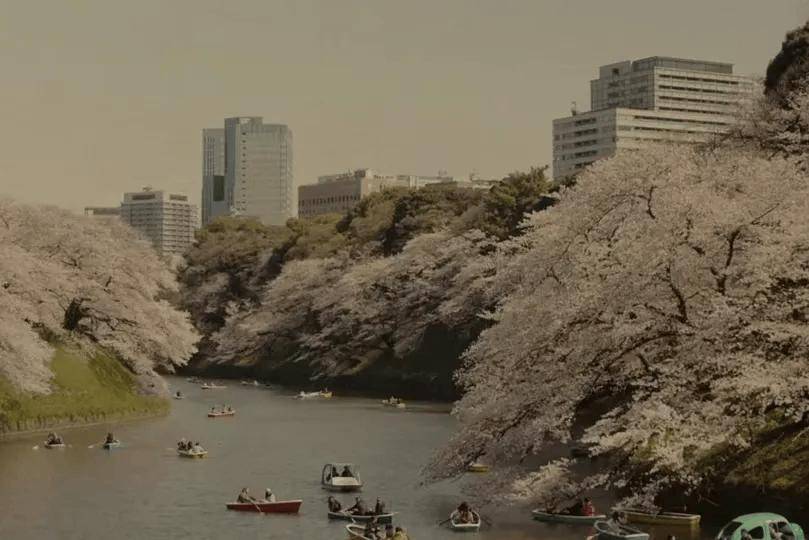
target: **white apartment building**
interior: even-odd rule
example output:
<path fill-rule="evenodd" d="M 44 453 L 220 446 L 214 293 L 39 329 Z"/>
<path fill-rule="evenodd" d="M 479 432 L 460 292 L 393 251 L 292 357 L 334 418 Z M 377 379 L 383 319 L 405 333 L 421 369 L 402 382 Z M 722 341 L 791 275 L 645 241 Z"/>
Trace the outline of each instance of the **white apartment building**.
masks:
<path fill-rule="evenodd" d="M 126 193 L 120 207 L 120 218 L 152 242 L 156 249 L 162 254 L 183 254 L 194 241 L 194 231 L 197 221 L 197 207 L 190 204 L 186 195 L 169 193 L 164 191 L 154 191 L 146 187 L 143 191 Z"/>
<path fill-rule="evenodd" d="M 614 155 L 618 149 L 639 148 L 647 142 L 668 142 L 691 143 L 704 142 L 718 133 L 723 133 L 734 120 L 739 102 L 750 97 L 754 91 L 754 81 L 748 77 L 733 75 L 733 64 L 665 57 L 653 57 L 640 60 L 619 62 L 600 67 L 599 78 L 591 81 L 591 111 L 553 120 L 553 176 L 557 179 L 569 177 L 596 160 Z"/>

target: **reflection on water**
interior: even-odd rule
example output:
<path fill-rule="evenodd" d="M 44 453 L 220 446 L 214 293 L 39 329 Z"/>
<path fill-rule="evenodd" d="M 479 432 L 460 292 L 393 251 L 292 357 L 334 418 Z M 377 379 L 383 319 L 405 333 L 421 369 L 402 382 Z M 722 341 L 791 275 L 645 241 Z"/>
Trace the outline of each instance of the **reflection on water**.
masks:
<path fill-rule="evenodd" d="M 112 534 L 116 539 L 180 539 L 185 538 L 346 539 L 345 524 L 326 520 L 326 493 L 319 486 L 321 466 L 330 461 L 357 463 L 365 483 L 363 496 L 371 505 L 377 496 L 382 497 L 414 540 L 456 538 L 455 533 L 439 526 L 461 499 L 461 482 L 450 482 L 422 487 L 418 473 L 433 451 L 446 440 L 455 426 L 445 407 L 414 403 L 404 410 L 382 407 L 378 400 L 336 397 L 329 400 L 295 400 L 292 393 L 230 384 L 223 390 L 204 390 L 179 379 L 172 379 L 173 388 L 182 390 L 187 399 L 173 402 L 172 414 L 161 419 L 70 430 L 62 433 L 70 446 L 63 450 L 31 449 L 41 443 L 42 436 L 13 439 L 0 443 L 0 539 L 101 538 Z M 528 508 L 491 508 L 483 513 L 495 526 L 474 536 L 485 540 L 583 539 L 591 529 L 532 522 Z M 264 515 L 226 511 L 225 506 L 246 485 L 257 495 L 269 487 L 280 498 L 303 498 L 300 516 Z M 211 452 L 205 460 L 180 459 L 173 448 L 181 436 L 200 441 Z M 225 402 L 237 409 L 236 417 L 210 419 L 205 415 L 211 406 Z M 109 429 L 125 444 L 112 452 L 87 446 L 101 442 Z M 689 531 L 654 530 L 654 540 L 664 540 L 669 533 L 685 540 Z M 352 502 L 352 495 L 337 496 L 344 504 Z"/>

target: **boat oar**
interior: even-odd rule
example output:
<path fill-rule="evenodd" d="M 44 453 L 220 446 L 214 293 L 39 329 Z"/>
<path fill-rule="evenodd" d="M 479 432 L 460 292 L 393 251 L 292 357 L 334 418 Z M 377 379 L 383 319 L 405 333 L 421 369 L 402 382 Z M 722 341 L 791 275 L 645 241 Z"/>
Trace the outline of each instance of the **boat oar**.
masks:
<path fill-rule="evenodd" d="M 450 521 L 452 518 L 450 517 L 436 524 L 440 526 Z"/>
<path fill-rule="evenodd" d="M 254 499 L 251 501 L 257 509 L 259 513 L 263 514 L 263 512 L 261 508 L 255 499 Z"/>

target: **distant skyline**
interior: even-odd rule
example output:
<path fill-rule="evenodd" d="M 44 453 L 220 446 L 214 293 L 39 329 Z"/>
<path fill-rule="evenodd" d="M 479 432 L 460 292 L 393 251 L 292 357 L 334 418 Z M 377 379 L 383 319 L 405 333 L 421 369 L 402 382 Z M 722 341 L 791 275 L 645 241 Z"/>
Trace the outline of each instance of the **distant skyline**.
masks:
<path fill-rule="evenodd" d="M 226 116 L 264 116 L 265 122 L 288 124 L 295 134 L 295 184 L 315 183 L 317 176 L 360 167 L 424 175 L 443 170 L 460 177 L 474 170 L 484 177 L 500 177 L 513 170 L 551 164 L 551 119 L 568 114 L 572 100 L 587 110 L 589 85 L 601 64 L 658 55 L 722 61 L 735 64 L 735 73 L 762 75 L 786 33 L 809 19 L 809 4 L 804 0 L 682 0 L 675 2 L 616 0 L 605 2 L 530 0 L 412 0 L 408 3 L 365 0 L 248 0 L 230 3 L 210 0 L 140 1 L 79 0 L 70 3 L 10 3 L 0 21 L 0 68 L 3 72 L 0 107 L 5 126 L 0 135 L 0 194 L 25 202 L 54 204 L 79 211 L 85 206 L 117 205 L 124 193 L 146 185 L 187 194 L 198 206 L 201 189 L 201 129 L 219 125 Z"/>

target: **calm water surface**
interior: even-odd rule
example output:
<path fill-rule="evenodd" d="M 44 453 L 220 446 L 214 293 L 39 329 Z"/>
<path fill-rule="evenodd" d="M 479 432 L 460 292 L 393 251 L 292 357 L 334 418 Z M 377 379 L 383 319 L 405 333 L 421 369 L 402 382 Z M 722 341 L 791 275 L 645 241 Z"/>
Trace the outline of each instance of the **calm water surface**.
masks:
<path fill-rule="evenodd" d="M 321 466 L 330 461 L 357 463 L 365 484 L 363 498 L 371 504 L 378 495 L 398 514 L 397 524 L 403 525 L 413 540 L 456 538 L 456 533 L 437 526 L 460 501 L 462 484 L 456 481 L 420 487 L 418 471 L 455 428 L 445 406 L 415 403 L 404 411 L 382 407 L 378 400 L 336 397 L 329 400 L 295 400 L 288 391 L 240 386 L 230 381 L 224 390 L 204 390 L 181 379 L 171 379 L 171 385 L 186 394 L 186 400 L 173 400 L 170 416 L 153 420 L 67 430 L 62 433 L 70 447 L 63 450 L 41 449 L 42 435 L 0 442 L 0 539 L 79 539 L 112 537 L 118 539 L 346 539 L 345 523 L 325 519 L 327 494 L 319 486 Z M 527 508 L 489 509 L 483 513 L 496 525 L 473 536 L 487 540 L 584 539 L 589 529 L 533 523 Z M 258 497 L 269 486 L 280 499 L 304 499 L 300 515 L 264 515 L 227 511 L 224 506 L 245 485 Z M 175 441 L 184 436 L 199 441 L 210 451 L 207 460 L 186 460 L 175 455 Z M 87 447 L 102 440 L 109 426 L 125 447 L 111 451 Z M 209 419 L 205 414 L 213 404 L 230 403 L 237 411 L 236 417 Z M 337 496 L 346 504 L 353 500 L 352 494 Z"/>

